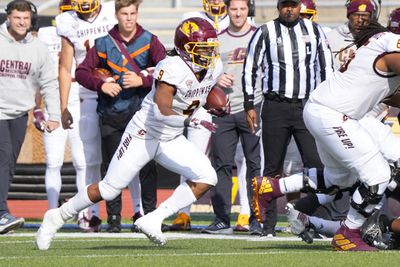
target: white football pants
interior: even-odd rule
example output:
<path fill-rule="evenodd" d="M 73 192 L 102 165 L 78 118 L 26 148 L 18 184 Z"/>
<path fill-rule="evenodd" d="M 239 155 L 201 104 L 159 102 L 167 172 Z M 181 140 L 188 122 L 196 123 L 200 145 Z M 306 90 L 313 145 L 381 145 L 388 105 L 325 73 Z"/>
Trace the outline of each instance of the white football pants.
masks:
<path fill-rule="evenodd" d="M 100 191 L 102 196 L 105 200 L 109 200 L 115 197 L 135 178 L 138 173 L 151 159 L 155 159 L 161 165 L 174 172 L 184 176 L 191 181 L 201 183 L 209 184 L 214 186 L 217 181 L 216 173 L 211 164 L 207 156 L 182 135 L 170 141 L 162 141 L 146 136 L 142 138 L 131 133 L 125 132 L 109 166 L 106 176 L 99 184 Z"/>
<path fill-rule="evenodd" d="M 381 152 L 378 143 L 362 125 L 358 120 L 351 119 L 336 111 L 318 104 L 308 102 L 304 109 L 304 120 L 307 127 L 311 133 L 315 138 L 319 154 L 324 165 L 324 177 L 327 182 L 326 186 L 337 185 L 343 188 L 349 187 L 355 183 L 357 179 L 369 186 L 387 182 L 390 178 L 390 168 L 388 163 Z M 387 127 L 382 124 L 375 124 L 377 130 Z"/>

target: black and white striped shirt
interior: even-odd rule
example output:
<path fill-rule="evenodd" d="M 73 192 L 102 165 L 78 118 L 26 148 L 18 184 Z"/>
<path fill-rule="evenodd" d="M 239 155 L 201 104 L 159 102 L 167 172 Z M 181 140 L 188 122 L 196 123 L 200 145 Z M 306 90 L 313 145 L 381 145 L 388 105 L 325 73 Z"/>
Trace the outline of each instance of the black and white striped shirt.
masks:
<path fill-rule="evenodd" d="M 245 110 L 253 108 L 253 97 L 256 83 L 259 73 L 262 73 L 262 87 L 263 93 L 274 92 L 280 96 L 292 99 L 306 99 L 319 83 L 329 77 L 333 71 L 333 64 L 331 52 L 326 38 L 321 27 L 317 24 L 307 19 L 299 19 L 299 21 L 294 27 L 287 27 L 276 19 L 266 23 L 259 27 L 252 37 L 248 47 L 248 53 L 244 66 L 242 81 L 245 100 Z M 262 72 L 257 72 L 261 68 Z"/>

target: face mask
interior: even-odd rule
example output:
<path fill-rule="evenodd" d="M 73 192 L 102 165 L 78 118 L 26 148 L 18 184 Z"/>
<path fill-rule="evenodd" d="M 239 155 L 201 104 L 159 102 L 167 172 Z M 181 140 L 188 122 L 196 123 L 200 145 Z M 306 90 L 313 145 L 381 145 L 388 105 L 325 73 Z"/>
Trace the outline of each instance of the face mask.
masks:
<path fill-rule="evenodd" d="M 185 62 L 188 64 L 193 71 L 193 72 L 197 73 L 203 70 L 205 68 L 202 68 L 196 65 L 191 61 L 186 60 Z"/>

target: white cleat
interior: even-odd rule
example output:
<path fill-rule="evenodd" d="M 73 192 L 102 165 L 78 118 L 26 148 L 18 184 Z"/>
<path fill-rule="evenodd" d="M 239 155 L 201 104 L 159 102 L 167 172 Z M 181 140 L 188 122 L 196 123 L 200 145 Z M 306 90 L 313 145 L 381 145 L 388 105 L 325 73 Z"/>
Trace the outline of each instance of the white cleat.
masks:
<path fill-rule="evenodd" d="M 290 225 L 291 231 L 294 235 L 299 235 L 303 233 L 309 226 L 309 216 L 295 209 L 293 205 L 289 202 L 286 206 L 288 221 Z"/>
<path fill-rule="evenodd" d="M 150 240 L 152 242 L 160 246 L 164 246 L 167 242 L 167 240 L 163 233 L 161 231 L 161 226 L 162 222 L 161 221 L 160 223 L 158 219 L 153 218 L 154 216 L 145 215 L 135 221 L 134 225 L 136 225 L 140 231 L 144 233 Z"/>
<path fill-rule="evenodd" d="M 63 226 L 65 222 L 62 218 L 59 207 L 56 209 L 52 209 L 47 211 L 44 216 L 43 221 L 36 235 L 36 239 L 35 241 L 36 245 L 39 250 L 47 250 L 50 246 L 53 238 L 57 231 Z"/>

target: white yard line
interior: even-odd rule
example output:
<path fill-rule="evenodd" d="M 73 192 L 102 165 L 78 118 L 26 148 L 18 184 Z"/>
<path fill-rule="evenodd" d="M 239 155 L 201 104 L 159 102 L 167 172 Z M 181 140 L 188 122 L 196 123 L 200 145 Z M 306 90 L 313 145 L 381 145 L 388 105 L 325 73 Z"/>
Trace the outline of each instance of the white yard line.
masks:
<path fill-rule="evenodd" d="M 301 239 L 295 236 L 291 237 L 264 237 L 244 235 L 220 235 L 208 234 L 186 233 L 176 233 L 168 232 L 164 234 L 169 240 L 186 239 L 199 239 L 240 240 L 245 240 L 253 242 L 265 242 L 288 241 L 297 241 L 301 242 Z M 146 239 L 145 235 L 138 233 L 61 233 L 56 233 L 55 241 L 60 241 L 57 239 L 80 238 L 86 238 L 83 240 L 89 240 L 93 238 L 112 239 L 124 239 L 128 238 L 133 239 Z M 4 236 L 17 237 L 34 237 L 37 233 L 15 233 Z M 332 241 L 329 237 L 328 239 L 318 239 L 315 241 Z M 1 241 L 2 238 L 0 236 L 0 243 L 8 242 L 10 241 Z"/>
<path fill-rule="evenodd" d="M 228 252 L 224 253 L 219 252 L 213 253 L 172 253 L 164 254 L 166 253 L 150 254 L 143 253 L 117 254 L 96 254 L 74 255 L 53 255 L 31 256 L 9 256 L 0 257 L 0 260 L 10 260 L 33 259 L 37 259 L 44 260 L 42 259 L 61 258 L 104 258 L 127 257 L 131 257 L 135 258 L 140 257 L 193 257 L 229 256 L 262 255 L 274 255 L 303 254 L 313 254 L 332 253 L 332 251 L 326 251 L 313 250 L 309 251 L 275 251 L 253 252 Z"/>
<path fill-rule="evenodd" d="M 10 260 L 33 259 L 37 259 L 44 260 L 42 259 L 61 258 L 106 258 L 125 257 L 129 258 L 146 257 L 202 257 L 239 256 L 267 255 L 285 255 L 302 254 L 300 255 L 309 254 L 316 254 L 320 255 L 322 254 L 343 253 L 341 252 L 330 251 L 310 250 L 305 251 L 274 251 L 252 252 L 230 252 L 222 253 L 224 252 L 208 253 L 172 253 L 164 254 L 160 253 L 154 254 L 139 253 L 121 254 L 96 254 L 74 255 L 52 255 L 30 256 L 8 256 L 0 257 L 0 260 Z M 388 251 L 381 251 L 378 253 L 393 254 L 398 254 L 398 251 L 394 250 Z"/>

